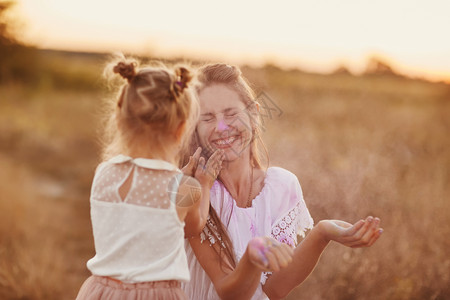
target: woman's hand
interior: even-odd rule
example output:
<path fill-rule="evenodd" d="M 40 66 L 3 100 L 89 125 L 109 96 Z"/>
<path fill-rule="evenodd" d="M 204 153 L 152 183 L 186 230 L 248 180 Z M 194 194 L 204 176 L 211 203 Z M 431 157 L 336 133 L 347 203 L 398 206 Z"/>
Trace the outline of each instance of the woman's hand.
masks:
<path fill-rule="evenodd" d="M 379 228 L 380 223 L 380 219 L 369 216 L 365 220 L 361 220 L 352 225 L 344 221 L 336 220 L 326 220 L 320 221 L 318 225 L 321 230 L 323 236 L 326 241 L 332 240 L 352 248 L 365 247 L 371 247 L 381 235 L 384 229 Z"/>
<path fill-rule="evenodd" d="M 268 237 L 257 237 L 250 240 L 247 249 L 250 261 L 257 267 L 264 271 L 278 271 L 282 268 L 286 268 L 292 260 L 294 253 L 294 249 L 287 244 L 281 243 L 272 238 Z"/>
<path fill-rule="evenodd" d="M 207 162 L 206 162 L 204 157 L 199 157 L 200 153 L 196 156 L 197 152 L 201 152 L 201 148 L 198 148 L 193 157 L 194 163 L 191 164 L 194 165 L 193 170 L 195 170 L 193 174 L 195 178 L 199 181 L 202 186 L 210 189 L 220 172 L 222 168 L 222 162 L 224 158 L 224 154 L 223 150 L 216 150 L 210 157 Z M 195 167 L 195 161 L 199 162 Z"/>

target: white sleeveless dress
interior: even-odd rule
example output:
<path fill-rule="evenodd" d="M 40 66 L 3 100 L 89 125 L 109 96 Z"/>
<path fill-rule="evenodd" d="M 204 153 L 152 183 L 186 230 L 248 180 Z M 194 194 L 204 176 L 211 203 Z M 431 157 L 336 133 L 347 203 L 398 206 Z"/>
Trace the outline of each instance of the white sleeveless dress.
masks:
<path fill-rule="evenodd" d="M 179 220 L 176 210 L 175 197 L 178 188 L 177 183 L 182 173 L 176 166 L 164 161 L 129 157 L 121 155 L 99 165 L 94 178 L 91 194 L 91 215 L 96 253 L 94 257 L 87 262 L 87 266 L 93 275 L 110 277 L 125 283 L 134 283 L 169 280 L 188 281 L 190 276 L 184 246 L 184 223 Z M 126 197 L 122 200 L 119 194 L 119 189 L 129 177 L 133 175 L 130 189 Z"/>

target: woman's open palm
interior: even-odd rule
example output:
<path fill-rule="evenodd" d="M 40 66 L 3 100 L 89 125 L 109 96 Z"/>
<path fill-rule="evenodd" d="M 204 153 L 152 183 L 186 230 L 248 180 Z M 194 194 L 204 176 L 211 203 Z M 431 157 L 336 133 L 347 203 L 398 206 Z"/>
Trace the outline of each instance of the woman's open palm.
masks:
<path fill-rule="evenodd" d="M 380 223 L 380 219 L 369 216 L 365 220 L 361 220 L 353 224 L 344 221 L 336 220 L 325 220 L 320 222 L 320 226 L 323 228 L 325 236 L 330 240 L 333 240 L 346 246 L 354 248 L 363 247 L 369 247 L 373 245 L 383 232 L 383 229 L 379 228 Z"/>

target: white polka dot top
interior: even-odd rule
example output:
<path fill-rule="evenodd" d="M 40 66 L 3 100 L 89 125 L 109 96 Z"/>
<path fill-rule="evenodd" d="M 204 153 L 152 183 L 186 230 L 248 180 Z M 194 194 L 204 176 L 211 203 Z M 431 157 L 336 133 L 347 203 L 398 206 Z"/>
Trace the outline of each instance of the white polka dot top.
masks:
<path fill-rule="evenodd" d="M 167 280 L 189 281 L 189 273 L 184 246 L 184 223 L 179 220 L 176 210 L 175 199 L 179 180 L 182 175 L 181 170 L 166 161 L 139 158 L 135 159 L 123 155 L 119 155 L 99 165 L 95 174 L 91 191 L 91 216 L 96 254 L 87 263 L 87 267 L 94 275 L 111 277 L 127 283 Z M 124 199 L 120 197 L 119 189 L 127 182 L 132 182 Z"/>

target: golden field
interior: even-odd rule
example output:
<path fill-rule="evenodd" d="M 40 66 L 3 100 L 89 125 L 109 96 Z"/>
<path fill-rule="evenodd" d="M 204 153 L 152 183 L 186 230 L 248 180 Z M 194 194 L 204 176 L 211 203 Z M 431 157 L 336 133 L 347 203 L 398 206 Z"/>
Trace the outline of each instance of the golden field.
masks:
<path fill-rule="evenodd" d="M 243 71 L 258 93 L 264 92 L 267 100 L 264 137 L 270 154 L 270 164 L 286 168 L 298 175 L 308 207 L 315 221 L 330 218 L 354 222 L 369 215 L 381 217 L 384 234 L 373 247 L 366 249 L 350 249 L 333 243 L 327 248 L 317 267 L 308 279 L 289 295 L 288 299 L 448 299 L 450 295 L 450 201 L 450 85 L 403 78 L 392 74 L 355 76 L 344 73 L 326 75 L 310 74 L 295 70 L 283 70 L 269 65 L 263 68 L 243 67 Z M 12 81 L 0 81 L 0 299 L 74 299 L 82 282 L 90 275 L 84 264 L 94 254 L 89 215 L 89 189 L 100 151 L 98 139 L 103 99 L 108 94 L 101 77 L 106 56 L 46 51 L 39 51 L 36 57 L 39 62 L 38 75 L 32 83 Z"/>

